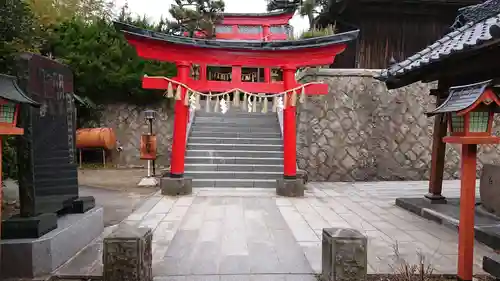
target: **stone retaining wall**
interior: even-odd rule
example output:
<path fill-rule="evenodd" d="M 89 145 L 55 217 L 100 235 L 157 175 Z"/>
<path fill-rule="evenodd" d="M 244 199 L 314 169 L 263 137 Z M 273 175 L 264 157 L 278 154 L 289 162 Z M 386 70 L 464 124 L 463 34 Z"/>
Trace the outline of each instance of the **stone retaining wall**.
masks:
<path fill-rule="evenodd" d="M 167 104 L 148 107 L 124 104 L 116 104 L 114 105 L 107 105 L 101 113 L 101 126 L 113 128 L 117 138 L 118 145 L 121 149 L 112 153 L 112 163 L 121 166 L 128 167 L 147 166 L 147 161 L 139 159 L 140 137 L 143 134 L 148 133 L 149 128 L 144 118 L 143 111 L 147 109 L 152 109 L 158 112 L 157 118 L 153 124 L 153 131 L 157 136 L 158 160 L 155 162 L 160 166 L 164 166 L 169 165 L 173 125 L 173 110 L 168 108 Z"/>
<path fill-rule="evenodd" d="M 390 180 L 425 180 L 429 177 L 431 154 L 433 123 L 433 118 L 427 118 L 424 113 L 434 107 L 435 99 L 427 94 L 434 85 L 417 83 L 400 89 L 388 91 L 384 84 L 372 77 L 380 71 L 355 69 L 349 70 L 325 69 L 309 69 L 299 75 L 298 80 L 303 83 L 313 81 L 323 81 L 329 84 L 330 90 L 329 95 L 309 97 L 307 104 L 298 106 L 297 135 L 297 159 L 299 168 L 305 170 L 312 181 L 367 181 Z M 460 151 L 458 146 L 447 145 L 445 168 L 445 179 L 453 179 L 459 176 Z M 499 163 L 499 146 L 483 145 L 479 149 L 479 158 L 478 172 L 482 163 Z M 497 119 L 494 130 L 498 132 L 500 125 Z"/>

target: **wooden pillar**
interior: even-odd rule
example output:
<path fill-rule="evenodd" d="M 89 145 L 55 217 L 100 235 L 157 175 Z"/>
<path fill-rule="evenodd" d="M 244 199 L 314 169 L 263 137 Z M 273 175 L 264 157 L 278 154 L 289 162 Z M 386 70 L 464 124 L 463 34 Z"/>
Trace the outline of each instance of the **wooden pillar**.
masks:
<path fill-rule="evenodd" d="M 1 135 L 0 138 L 0 240 L 1 238 L 2 215 L 2 209 L 1 207 L 3 198 L 2 197 L 3 182 L 2 181 L 2 172 L 3 166 L 2 168 L 3 156 L 3 142 L 2 144 L 3 139 Z M 1 251 L 0 252 L 0 265 L 1 263 Z M 0 249 L 1 250 L 1 246 Z"/>
<path fill-rule="evenodd" d="M 461 281 L 471 281 L 473 273 L 474 241 L 474 226 L 475 204 L 476 172 L 477 144 L 462 144 L 461 161 L 462 161 L 461 174 L 461 184 L 459 230 L 458 269 L 458 276 Z"/>
<path fill-rule="evenodd" d="M 170 176 L 173 178 L 182 178 L 184 174 L 185 153 L 186 145 L 186 136 L 188 117 L 189 112 L 188 107 L 184 105 L 184 100 L 186 93 L 186 89 L 182 87 L 181 98 L 175 102 L 174 125 L 172 149 L 171 166 Z M 188 63 L 178 63 L 177 68 L 178 72 L 177 76 L 180 83 L 188 83 L 190 67 Z"/>
<path fill-rule="evenodd" d="M 438 203 L 446 203 L 446 199 L 442 194 L 442 186 L 444 173 L 444 169 L 446 148 L 446 144 L 443 140 L 447 133 L 447 122 L 445 114 L 437 114 L 434 120 L 434 124 L 431 159 L 431 167 L 428 193 L 424 196 L 433 202 Z M 436 107 L 440 106 L 446 98 L 443 96 L 441 91 L 436 94 Z"/>
<path fill-rule="evenodd" d="M 232 84 L 236 87 L 239 87 L 241 83 L 242 69 L 242 67 L 240 66 L 233 66 L 232 69 L 231 80 Z"/>
<path fill-rule="evenodd" d="M 283 112 L 283 121 L 284 161 L 284 179 L 296 179 L 296 107 L 291 105 L 292 93 L 289 93 L 285 95 L 286 100 L 287 98 L 286 106 Z M 285 90 L 289 90 L 295 86 L 295 73 L 296 69 L 292 67 L 284 67 L 283 72 L 284 86 Z"/>
<path fill-rule="evenodd" d="M 207 71 L 207 65 L 205 64 L 200 64 L 199 67 L 199 72 L 200 78 L 199 80 L 203 82 L 207 81 L 208 80 Z"/>
<path fill-rule="evenodd" d="M 270 37 L 271 33 L 270 30 L 270 26 L 268 25 L 264 25 L 263 28 L 263 41 L 270 41 Z"/>

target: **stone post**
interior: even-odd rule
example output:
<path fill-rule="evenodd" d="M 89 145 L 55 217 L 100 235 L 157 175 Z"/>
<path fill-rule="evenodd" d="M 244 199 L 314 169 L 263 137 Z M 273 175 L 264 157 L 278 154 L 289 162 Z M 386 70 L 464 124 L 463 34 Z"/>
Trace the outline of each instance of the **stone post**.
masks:
<path fill-rule="evenodd" d="M 324 281 L 352 281 L 365 280 L 367 273 L 367 238 L 357 230 L 351 229 L 333 228 L 323 229 L 322 242 L 322 270 L 321 279 Z"/>
<path fill-rule="evenodd" d="M 148 228 L 138 228 L 125 224 L 121 224 L 116 231 L 104 239 L 103 256 L 103 281 L 153 281 L 152 270 L 152 231 Z"/>

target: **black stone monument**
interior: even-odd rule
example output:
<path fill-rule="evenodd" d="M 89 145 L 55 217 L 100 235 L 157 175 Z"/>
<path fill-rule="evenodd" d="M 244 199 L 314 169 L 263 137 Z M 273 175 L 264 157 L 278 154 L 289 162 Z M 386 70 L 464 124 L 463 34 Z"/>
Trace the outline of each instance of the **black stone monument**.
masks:
<path fill-rule="evenodd" d="M 75 139 L 76 119 L 73 95 L 73 79 L 72 72 L 68 67 L 46 57 L 29 53 L 23 53 L 18 60 L 18 82 L 21 89 L 31 98 L 41 105 L 39 109 L 34 109 L 28 106 L 23 106 L 19 118 L 19 127 L 25 128 L 24 135 L 18 138 L 19 187 L 20 191 L 20 214 L 2 222 L 2 239 L 30 238 L 37 238 L 56 228 L 58 216 L 68 213 L 83 213 L 95 206 L 94 197 L 79 197 L 77 165 L 75 161 Z"/>

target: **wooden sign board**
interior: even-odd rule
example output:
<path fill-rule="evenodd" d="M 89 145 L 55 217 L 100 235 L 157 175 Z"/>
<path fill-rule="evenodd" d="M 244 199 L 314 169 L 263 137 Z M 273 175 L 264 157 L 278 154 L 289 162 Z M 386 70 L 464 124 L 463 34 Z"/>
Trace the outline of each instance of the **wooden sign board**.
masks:
<path fill-rule="evenodd" d="M 157 154 L 157 139 L 155 135 L 142 135 L 141 137 L 140 150 L 140 158 L 143 160 L 156 160 Z"/>

